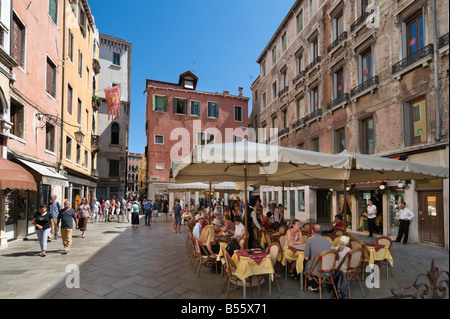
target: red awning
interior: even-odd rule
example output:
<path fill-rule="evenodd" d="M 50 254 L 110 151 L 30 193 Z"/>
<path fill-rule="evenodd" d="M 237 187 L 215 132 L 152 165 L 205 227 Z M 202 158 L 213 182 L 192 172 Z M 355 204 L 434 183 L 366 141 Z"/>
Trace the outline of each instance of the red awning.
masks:
<path fill-rule="evenodd" d="M 35 180 L 31 173 L 30 173 L 24 168 L 18 164 L 12 162 L 6 159 L 0 157 L 0 189 L 4 189 L 8 188 L 13 189 L 20 189 L 31 190 L 36 191 L 37 189 Z"/>

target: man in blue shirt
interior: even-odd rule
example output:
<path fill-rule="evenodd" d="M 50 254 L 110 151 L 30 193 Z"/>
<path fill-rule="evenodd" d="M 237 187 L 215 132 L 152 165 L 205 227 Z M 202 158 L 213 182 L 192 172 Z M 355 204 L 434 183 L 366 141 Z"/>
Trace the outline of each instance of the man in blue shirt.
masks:
<path fill-rule="evenodd" d="M 55 225 L 57 225 L 57 219 L 59 215 L 59 213 L 62 209 L 62 208 L 59 202 L 56 201 L 57 197 L 57 195 L 52 195 L 50 198 L 50 202 L 49 202 L 47 211 L 49 212 L 53 219 L 54 226 Z M 54 238 L 57 239 L 58 237 L 58 227 L 55 227 L 54 230 Z"/>
<path fill-rule="evenodd" d="M 143 206 L 144 210 L 145 218 L 145 224 L 146 226 L 150 226 L 152 213 L 152 209 L 153 205 L 151 200 L 147 201 L 146 201 Z"/>

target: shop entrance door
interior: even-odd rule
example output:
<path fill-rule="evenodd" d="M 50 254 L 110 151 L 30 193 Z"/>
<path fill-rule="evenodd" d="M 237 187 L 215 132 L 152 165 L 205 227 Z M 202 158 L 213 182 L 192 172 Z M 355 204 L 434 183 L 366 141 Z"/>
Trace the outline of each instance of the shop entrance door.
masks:
<path fill-rule="evenodd" d="M 331 221 L 331 196 L 328 196 L 329 191 L 325 191 L 317 190 L 317 222 L 320 223 L 330 223 Z"/>
<path fill-rule="evenodd" d="M 419 241 L 424 244 L 426 244 L 444 247 L 444 233 L 443 210 L 443 192 L 435 191 L 433 192 L 419 192 L 419 210 L 418 214 L 419 226 Z"/>

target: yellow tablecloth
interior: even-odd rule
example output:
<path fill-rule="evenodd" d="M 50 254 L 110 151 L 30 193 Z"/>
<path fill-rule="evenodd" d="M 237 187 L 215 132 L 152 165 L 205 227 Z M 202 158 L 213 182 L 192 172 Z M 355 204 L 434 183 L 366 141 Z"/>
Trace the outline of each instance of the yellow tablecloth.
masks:
<path fill-rule="evenodd" d="M 226 248 L 228 244 L 229 243 L 223 242 L 219 242 L 220 248 L 219 253 L 217 255 L 217 259 L 215 260 L 219 261 L 222 259 L 220 258 L 224 256 L 223 250 L 226 250 Z"/>
<path fill-rule="evenodd" d="M 289 248 L 286 248 L 283 255 L 282 261 L 282 265 L 286 267 L 287 262 L 295 261 L 296 263 L 296 270 L 298 274 L 302 273 L 303 272 L 304 252 L 305 251 L 298 251 L 294 254 Z"/>
<path fill-rule="evenodd" d="M 267 242 L 266 237 L 266 233 L 265 230 L 261 230 L 259 233 L 260 239 L 259 238 L 261 247 L 266 247 L 264 246 Z M 269 236 L 280 235 L 279 232 L 274 232 L 276 233 L 268 233 L 267 235 Z"/>
<path fill-rule="evenodd" d="M 365 257 L 368 261 L 369 265 L 373 265 L 376 261 L 381 261 L 387 259 L 390 263 L 392 267 L 394 265 L 394 261 L 392 256 L 388 248 L 382 248 L 377 251 L 376 252 L 375 247 L 367 246 L 366 245 L 367 252 L 365 253 Z"/>
<path fill-rule="evenodd" d="M 258 275 L 271 275 L 271 279 L 273 282 L 273 275 L 275 272 L 271 260 L 270 255 L 268 255 L 263 259 L 259 265 L 255 261 L 248 257 L 240 257 L 234 254 L 232 258 L 237 267 L 235 274 L 236 278 L 237 276 L 245 285 L 245 279 L 251 276 Z"/>

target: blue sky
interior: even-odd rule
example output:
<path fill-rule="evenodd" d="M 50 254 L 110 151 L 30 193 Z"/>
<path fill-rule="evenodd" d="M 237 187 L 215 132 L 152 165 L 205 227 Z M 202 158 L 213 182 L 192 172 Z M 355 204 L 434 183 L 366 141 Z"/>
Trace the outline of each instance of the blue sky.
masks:
<path fill-rule="evenodd" d="M 99 32 L 123 39 L 132 43 L 131 110 L 129 152 L 142 153 L 146 147 L 145 124 L 145 108 L 146 98 L 143 94 L 145 87 L 145 79 L 152 79 L 170 82 L 178 82 L 179 75 L 188 70 L 193 71 L 199 78 L 197 89 L 202 91 L 219 92 L 226 90 L 237 96 L 239 86 L 244 87 L 244 96 L 251 97 L 250 86 L 259 74 L 259 66 L 256 61 L 293 4 L 295 0 L 227 0 L 223 1 L 205 0 L 188 1 L 178 0 L 155 1 L 135 0 L 130 1 L 116 0 L 88 0 Z M 249 114 L 252 109 L 249 101 Z"/>

